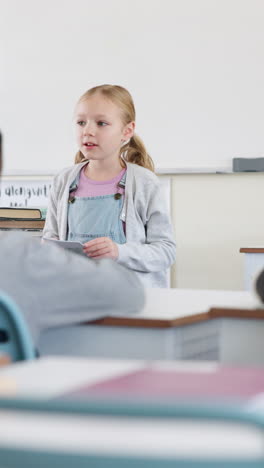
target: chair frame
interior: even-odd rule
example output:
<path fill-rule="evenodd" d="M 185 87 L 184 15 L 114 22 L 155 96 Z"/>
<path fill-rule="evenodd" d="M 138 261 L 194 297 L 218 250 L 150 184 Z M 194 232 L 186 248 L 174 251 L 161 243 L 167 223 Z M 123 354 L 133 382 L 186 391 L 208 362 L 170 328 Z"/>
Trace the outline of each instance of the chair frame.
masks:
<path fill-rule="evenodd" d="M 227 421 L 245 424 L 264 431 L 264 417 L 255 413 L 250 413 L 243 410 L 239 407 L 234 407 L 223 405 L 190 404 L 189 402 L 175 404 L 171 403 L 123 401 L 119 402 L 93 399 L 83 402 L 79 401 L 53 400 L 0 399 L 0 410 L 21 410 L 26 416 L 27 411 L 56 414 L 68 414 L 82 416 L 92 415 L 113 416 L 121 416 L 134 418 L 141 417 L 152 419 L 171 419 L 178 418 L 204 420 L 212 420 L 218 422 Z M 29 449 L 2 447 L 0 442 L 0 467 L 15 468 L 21 466 L 21 459 L 28 467 L 41 468 L 46 468 L 55 464 L 60 468 L 185 468 L 262 468 L 264 464 L 264 456 L 253 460 L 233 459 L 235 460 L 223 459 L 219 460 L 206 458 L 200 460 L 179 458 L 154 458 L 135 455 L 134 457 L 126 456 L 101 455 L 92 453 L 82 454 L 65 453 L 49 450 L 45 452 L 41 450 L 36 451 Z"/>
<path fill-rule="evenodd" d="M 0 294 L 0 311 L 2 307 L 4 313 L 7 315 L 9 320 L 13 326 L 16 332 L 17 340 L 19 349 L 19 353 L 20 357 L 16 360 L 21 360 L 34 359 L 36 356 L 31 336 L 28 329 L 21 312 L 15 302 L 6 294 L 1 291 Z M 10 356 L 12 361 L 13 356 Z M 0 348 L 1 350 L 1 343 Z M 1 323 L 0 326 L 1 329 Z"/>

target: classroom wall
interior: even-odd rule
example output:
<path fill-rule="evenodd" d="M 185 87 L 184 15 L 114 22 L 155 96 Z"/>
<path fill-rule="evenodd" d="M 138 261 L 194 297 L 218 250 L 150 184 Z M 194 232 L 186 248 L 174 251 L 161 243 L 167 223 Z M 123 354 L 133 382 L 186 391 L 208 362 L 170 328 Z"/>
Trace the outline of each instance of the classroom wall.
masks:
<path fill-rule="evenodd" d="M 239 251 L 240 247 L 264 245 L 264 220 L 263 211 L 264 189 L 264 173 L 259 173 L 231 174 L 191 174 L 173 175 L 172 180 L 172 213 L 177 245 L 177 259 L 172 271 L 172 286 L 182 288 L 229 289 L 244 289 L 244 257 Z"/>

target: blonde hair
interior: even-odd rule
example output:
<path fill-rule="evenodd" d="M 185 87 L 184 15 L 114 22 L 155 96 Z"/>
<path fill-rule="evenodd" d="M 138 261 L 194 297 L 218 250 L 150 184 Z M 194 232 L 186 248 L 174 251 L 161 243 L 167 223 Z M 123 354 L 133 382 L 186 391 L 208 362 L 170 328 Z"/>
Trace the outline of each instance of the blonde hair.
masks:
<path fill-rule="evenodd" d="M 110 85 L 106 84 L 91 88 L 83 94 L 79 100 L 80 102 L 97 93 L 101 93 L 105 97 L 110 100 L 120 108 L 122 112 L 122 120 L 125 125 L 135 120 L 136 115 L 133 100 L 129 92 L 123 87 L 116 85 Z M 119 156 L 121 159 L 121 165 L 125 167 L 124 161 L 130 162 L 146 168 L 154 172 L 154 164 L 152 159 L 148 153 L 142 140 L 138 136 L 134 134 L 128 142 L 120 148 L 120 152 Z M 83 161 L 86 159 L 80 150 L 78 151 L 75 157 L 75 164 Z"/>

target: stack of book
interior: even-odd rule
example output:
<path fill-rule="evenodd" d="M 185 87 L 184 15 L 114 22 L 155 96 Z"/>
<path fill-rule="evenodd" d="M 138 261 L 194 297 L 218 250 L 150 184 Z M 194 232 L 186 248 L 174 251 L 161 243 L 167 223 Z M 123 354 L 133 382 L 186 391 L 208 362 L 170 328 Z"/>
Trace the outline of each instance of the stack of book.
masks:
<path fill-rule="evenodd" d="M 29 231 L 37 234 L 42 232 L 45 223 L 45 219 L 41 210 L 37 208 L 18 208 L 4 207 L 0 207 L 0 230 L 3 231 L 18 230 Z"/>

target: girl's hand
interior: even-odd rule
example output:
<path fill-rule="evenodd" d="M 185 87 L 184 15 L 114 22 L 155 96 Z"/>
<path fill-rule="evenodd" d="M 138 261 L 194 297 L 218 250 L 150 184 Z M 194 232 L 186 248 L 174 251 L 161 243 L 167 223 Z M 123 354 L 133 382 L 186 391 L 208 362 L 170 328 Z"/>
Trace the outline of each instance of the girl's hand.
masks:
<path fill-rule="evenodd" d="M 118 249 L 117 244 L 113 242 L 110 238 L 106 237 L 100 237 L 102 238 L 97 238 L 87 242 L 83 245 L 83 250 L 84 252 L 88 257 L 96 259 L 109 258 L 116 260 L 118 256 Z"/>

